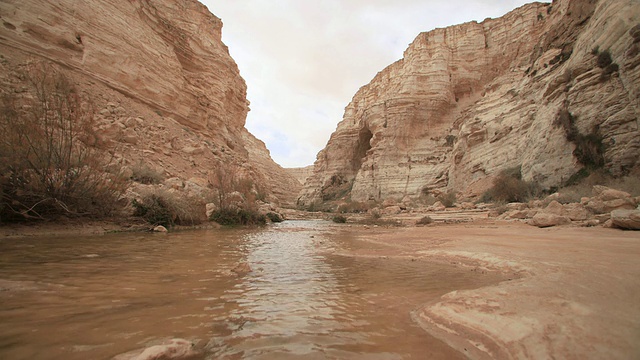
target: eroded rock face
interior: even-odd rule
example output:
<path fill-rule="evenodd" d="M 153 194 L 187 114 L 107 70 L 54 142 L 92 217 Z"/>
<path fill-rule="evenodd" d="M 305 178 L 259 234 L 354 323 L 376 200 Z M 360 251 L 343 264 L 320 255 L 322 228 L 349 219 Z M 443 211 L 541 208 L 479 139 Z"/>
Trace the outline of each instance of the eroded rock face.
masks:
<path fill-rule="evenodd" d="M 292 201 L 291 190 L 300 189 L 299 183 L 272 160 L 264 144 L 244 128 L 249 103 L 246 98 L 246 85 L 221 38 L 222 22 L 196 0 L 178 1 L 121 1 L 109 0 L 96 2 L 24 0 L 8 0 L 0 2 L 0 52 L 3 56 L 0 72 L 4 89 L 20 89 L 19 71 L 29 63 L 47 61 L 59 65 L 83 92 L 89 94 L 97 107 L 99 134 L 104 141 L 115 143 L 116 157 L 123 167 L 143 161 L 161 170 L 167 178 L 178 177 L 185 180 L 194 177 L 207 179 L 217 168 L 233 165 L 244 175 L 266 186 L 265 190 L 282 202 Z"/>
<path fill-rule="evenodd" d="M 501 18 L 463 24 L 420 34 L 405 52 L 404 57 L 382 71 L 367 85 L 361 88 L 347 107 L 342 121 L 324 149 L 318 154 L 313 175 L 306 183 L 299 199 L 300 206 L 331 199 L 349 189 L 353 200 L 418 197 L 423 190 L 455 190 L 467 195 L 479 194 L 491 186 L 493 177 L 506 168 L 521 166 L 523 178 L 548 187 L 560 185 L 583 166 L 574 154 L 575 141 L 568 141 L 565 131 L 557 120 L 561 111 L 570 114 L 579 133 L 586 136 L 594 131 L 604 145 L 604 166 L 614 174 L 622 174 L 637 166 L 640 141 L 638 122 L 640 105 L 640 5 L 634 0 L 595 1 L 591 0 L 559 0 L 549 4 L 534 3 L 519 8 Z M 598 67 L 598 53 L 608 50 L 618 70 Z"/>

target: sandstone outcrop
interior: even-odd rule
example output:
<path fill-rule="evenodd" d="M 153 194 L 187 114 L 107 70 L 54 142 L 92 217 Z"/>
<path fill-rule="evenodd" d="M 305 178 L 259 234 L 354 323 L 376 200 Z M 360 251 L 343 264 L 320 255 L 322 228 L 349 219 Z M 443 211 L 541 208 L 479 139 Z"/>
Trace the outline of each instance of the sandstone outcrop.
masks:
<path fill-rule="evenodd" d="M 217 169 L 232 169 L 262 185 L 274 203 L 286 203 L 296 200 L 291 192 L 300 188 L 299 183 L 272 160 L 264 144 L 244 128 L 249 103 L 246 98 L 246 85 L 221 38 L 222 22 L 197 1 L 122 1 L 108 0 L 99 2 L 15 0 L 0 1 L 0 61 L 0 79 L 5 90 L 19 92 L 22 86 L 19 71 L 31 63 L 44 61 L 58 65 L 83 93 L 88 94 L 96 106 L 98 133 L 102 140 L 114 144 L 116 163 L 129 170 L 142 162 L 154 168 L 166 178 L 205 179 L 205 183 Z"/>
<path fill-rule="evenodd" d="M 308 179 L 298 200 L 300 206 L 339 198 L 345 194 L 358 201 L 420 196 L 435 191 L 456 190 L 466 196 L 478 195 L 492 185 L 492 180 L 501 170 L 520 166 L 523 180 L 534 181 L 544 187 L 560 186 L 590 161 L 598 162 L 615 175 L 622 175 L 639 166 L 640 134 L 638 123 L 640 108 L 640 4 L 633 0 L 558 0 L 550 4 L 534 3 L 523 6 L 497 19 L 487 19 L 480 23 L 472 22 L 420 34 L 406 50 L 403 58 L 377 74 L 371 82 L 356 93 L 326 147 L 318 153 L 313 175 Z M 587 159 L 577 139 L 596 139 L 595 146 L 605 150 L 595 159 Z"/>
<path fill-rule="evenodd" d="M 640 230 L 640 210 L 615 210 L 611 212 L 611 216 L 612 226 L 617 228 L 629 230 Z"/>
<path fill-rule="evenodd" d="M 305 185 L 304 184 L 309 177 L 313 174 L 313 165 L 308 166 L 296 168 L 285 168 L 285 171 L 298 180 L 301 185 Z"/>

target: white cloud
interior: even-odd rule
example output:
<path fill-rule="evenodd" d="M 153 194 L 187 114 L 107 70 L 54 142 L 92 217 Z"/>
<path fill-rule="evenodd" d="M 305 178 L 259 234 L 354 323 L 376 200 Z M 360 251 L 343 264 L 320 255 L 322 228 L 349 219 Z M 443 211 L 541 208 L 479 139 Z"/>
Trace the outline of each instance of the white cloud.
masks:
<path fill-rule="evenodd" d="M 451 0 L 447 1 L 413 0 L 234 0 L 225 1 L 201 0 L 211 12 L 223 20 L 223 39 L 247 84 L 251 107 L 246 126 L 254 135 L 265 142 L 275 161 L 286 167 L 312 165 L 318 151 L 323 148 L 342 117 L 344 109 L 358 89 L 369 82 L 376 73 L 401 57 L 408 44 L 421 32 L 473 20 L 480 21 L 487 17 L 497 17 L 524 4 L 525 0 Z"/>

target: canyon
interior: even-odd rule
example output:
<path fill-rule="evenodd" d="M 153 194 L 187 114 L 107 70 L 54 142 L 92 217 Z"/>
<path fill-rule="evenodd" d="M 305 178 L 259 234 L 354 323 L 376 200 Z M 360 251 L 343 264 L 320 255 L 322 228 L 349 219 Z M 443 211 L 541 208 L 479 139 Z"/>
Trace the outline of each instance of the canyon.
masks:
<path fill-rule="evenodd" d="M 108 143 L 116 164 L 129 173 L 137 166 L 145 166 L 169 181 L 165 186 L 186 194 L 197 195 L 205 189 L 215 187 L 211 182 L 216 172 L 233 172 L 260 185 L 268 201 L 279 206 L 292 203 L 300 186 L 298 181 L 272 160 L 264 143 L 256 138 L 244 127 L 249 105 L 246 95 L 246 84 L 221 37 L 222 22 L 198 1 L 102 1 L 98 2 L 12 0 L 0 2 L 0 78 L 5 92 L 24 93 L 24 71 L 41 63 L 49 64 L 62 73 L 91 101 L 96 110 L 96 133 L 103 143 Z"/>
<path fill-rule="evenodd" d="M 533 182 L 546 189 L 561 186 L 576 173 L 593 165 L 581 155 L 585 151 L 575 138 L 595 140 L 589 146 L 601 149 L 602 167 L 615 176 L 621 176 L 637 170 L 640 145 L 639 119 L 640 97 L 640 7 L 635 0 L 558 0 L 551 3 L 532 3 L 516 9 L 500 18 L 462 24 L 419 34 L 406 50 L 402 58 L 377 74 L 371 82 L 359 89 L 345 110 L 344 117 L 323 150 L 318 153 L 313 173 L 306 181 L 297 205 L 306 206 L 343 198 L 359 201 L 397 200 L 454 191 L 465 197 L 477 197 L 493 184 L 493 179 L 504 169 L 520 169 L 523 180 Z"/>

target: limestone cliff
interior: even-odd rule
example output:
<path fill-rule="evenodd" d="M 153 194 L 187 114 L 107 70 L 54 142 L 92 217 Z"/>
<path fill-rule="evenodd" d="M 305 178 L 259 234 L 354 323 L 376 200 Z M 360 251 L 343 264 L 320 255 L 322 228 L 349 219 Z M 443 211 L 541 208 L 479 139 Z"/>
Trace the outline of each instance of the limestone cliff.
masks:
<path fill-rule="evenodd" d="M 45 60 L 60 65 L 82 91 L 90 95 L 98 108 L 99 135 L 116 145 L 116 157 L 123 166 L 130 166 L 142 161 L 155 167 L 167 177 L 206 179 L 216 168 L 232 166 L 238 167 L 257 182 L 265 184 L 268 192 L 283 201 L 290 201 L 289 190 L 299 188 L 298 182 L 272 161 L 265 146 L 243 127 L 249 109 L 246 97 L 246 85 L 221 38 L 222 22 L 197 1 L 142 0 L 124 1 L 79 1 L 5 0 L 0 3 L 0 53 L 2 57 L 0 72 L 5 88 L 20 87 L 17 71 L 32 62 Z"/>
<path fill-rule="evenodd" d="M 604 146 L 604 166 L 614 174 L 624 174 L 639 165 L 640 133 L 638 129 L 640 106 L 640 5 L 636 0 L 558 0 L 550 4 L 534 3 L 523 6 L 497 19 L 486 19 L 482 23 L 472 22 L 420 34 L 406 50 L 403 58 L 377 74 L 373 80 L 357 92 L 325 148 L 318 154 L 313 175 L 307 181 L 299 199 L 301 205 L 331 199 L 349 190 L 353 200 L 418 197 L 423 190 L 455 190 L 470 195 L 480 193 L 490 186 L 493 177 L 503 169 L 521 165 L 524 180 L 534 180 L 545 187 L 559 186 L 585 165 L 576 155 L 576 140 L 569 141 L 559 119 L 563 113 L 581 135 L 601 139 Z M 611 61 L 598 64 L 609 53 Z"/>
<path fill-rule="evenodd" d="M 285 172 L 286 171 L 295 178 L 296 178 L 301 185 L 305 185 L 304 184 L 309 176 L 310 177 L 313 173 L 313 165 L 309 165 L 309 166 L 297 168 L 285 168 Z"/>

